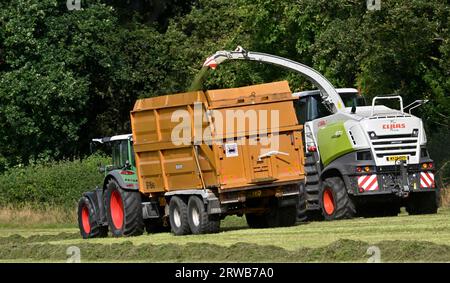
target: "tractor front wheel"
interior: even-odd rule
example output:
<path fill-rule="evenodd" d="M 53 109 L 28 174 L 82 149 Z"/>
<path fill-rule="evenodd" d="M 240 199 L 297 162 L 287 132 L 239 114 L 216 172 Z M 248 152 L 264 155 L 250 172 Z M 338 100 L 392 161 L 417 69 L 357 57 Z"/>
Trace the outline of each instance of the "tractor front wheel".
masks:
<path fill-rule="evenodd" d="M 141 197 L 139 191 L 134 191 L 122 190 L 115 179 L 110 179 L 107 185 L 107 188 L 105 194 L 105 205 L 107 213 L 108 223 L 113 236 L 117 237 L 124 236 L 138 236 L 143 234 L 144 226 L 141 203 Z"/>
<path fill-rule="evenodd" d="M 84 196 L 79 200 L 78 207 L 78 220 L 80 232 L 81 236 L 85 239 L 90 238 L 103 237 L 107 237 L 108 227 L 106 226 L 101 226 L 96 219 L 95 210 L 93 205 L 89 198 Z"/>

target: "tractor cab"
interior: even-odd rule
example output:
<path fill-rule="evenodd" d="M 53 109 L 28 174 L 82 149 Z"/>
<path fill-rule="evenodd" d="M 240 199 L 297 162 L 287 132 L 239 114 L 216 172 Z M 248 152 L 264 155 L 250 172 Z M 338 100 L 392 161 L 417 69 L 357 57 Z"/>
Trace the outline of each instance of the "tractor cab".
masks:
<path fill-rule="evenodd" d="M 304 91 L 295 93 L 292 95 L 299 98 L 299 100 L 295 102 L 295 106 L 299 123 L 302 124 L 323 117 L 328 116 L 333 114 L 325 107 L 322 101 L 321 95 L 319 90 L 312 90 L 308 91 Z M 344 103 L 346 107 L 351 107 L 366 106 L 366 102 L 363 96 L 360 95 L 357 89 L 351 88 L 338 88 L 336 90 L 339 95 Z"/>
<path fill-rule="evenodd" d="M 131 134 L 127 134 L 123 135 L 120 135 L 95 139 L 92 140 L 93 143 L 103 145 L 99 147 L 107 154 L 110 154 L 112 157 L 112 164 L 104 166 L 101 166 L 100 170 L 106 174 L 113 170 L 122 169 L 126 169 L 130 170 L 135 171 L 135 153 L 134 155 L 132 136 Z"/>

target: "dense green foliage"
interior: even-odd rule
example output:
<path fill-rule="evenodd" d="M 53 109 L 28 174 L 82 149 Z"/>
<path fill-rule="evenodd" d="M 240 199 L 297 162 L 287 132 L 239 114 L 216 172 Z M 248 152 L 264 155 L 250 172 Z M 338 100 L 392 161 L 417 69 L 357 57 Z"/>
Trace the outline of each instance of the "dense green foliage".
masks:
<path fill-rule="evenodd" d="M 53 206 L 61 207 L 69 209 L 75 209 L 78 200 L 83 192 L 93 189 L 95 185 L 102 185 L 104 175 L 98 172 L 98 163 L 106 164 L 110 162 L 109 158 L 94 155 L 82 160 L 53 162 L 49 164 L 35 164 L 24 167 L 13 168 L 0 175 L 0 207 L 5 206 L 13 206 L 17 207 L 33 205 L 37 208 L 45 208 Z"/>
<path fill-rule="evenodd" d="M 450 3 L 442 0 L 382 0 L 381 11 L 368 11 L 364 0 L 303 0 L 293 1 L 239 0 L 232 1 L 220 0 L 163 1 L 157 0 L 82 0 L 82 10 L 68 11 L 64 0 L 7 0 L 0 3 L 0 171 L 17 164 L 25 164 L 37 160 L 56 160 L 81 157 L 88 152 L 88 141 L 94 137 L 130 132 L 129 113 L 136 98 L 184 91 L 188 89 L 205 58 L 217 50 L 232 49 L 239 45 L 251 50 L 280 55 L 310 65 L 324 73 L 338 87 L 357 87 L 369 98 L 379 94 L 398 93 L 404 97 L 405 105 L 417 99 L 430 99 L 429 103 L 414 113 L 425 118 L 432 157 L 440 164 L 450 159 L 450 154 L 443 138 L 448 137 L 450 108 Z M 205 83 L 204 88 L 230 87 L 284 79 L 288 79 L 295 90 L 311 87 L 309 83 L 291 73 L 270 66 L 244 62 L 233 62 L 219 67 Z"/>

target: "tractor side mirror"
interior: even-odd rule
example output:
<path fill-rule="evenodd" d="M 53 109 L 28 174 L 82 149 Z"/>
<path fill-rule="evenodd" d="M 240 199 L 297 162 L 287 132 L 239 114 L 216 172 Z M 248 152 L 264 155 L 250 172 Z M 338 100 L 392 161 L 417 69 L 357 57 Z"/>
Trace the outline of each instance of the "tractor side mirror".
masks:
<path fill-rule="evenodd" d="M 125 164 L 125 168 L 128 169 L 132 168 L 131 167 L 131 165 L 129 161 L 129 160 L 126 160 Z"/>
<path fill-rule="evenodd" d="M 100 163 L 97 164 L 98 168 L 98 171 L 101 173 L 105 173 L 106 171 L 106 167 L 104 166 Z"/>

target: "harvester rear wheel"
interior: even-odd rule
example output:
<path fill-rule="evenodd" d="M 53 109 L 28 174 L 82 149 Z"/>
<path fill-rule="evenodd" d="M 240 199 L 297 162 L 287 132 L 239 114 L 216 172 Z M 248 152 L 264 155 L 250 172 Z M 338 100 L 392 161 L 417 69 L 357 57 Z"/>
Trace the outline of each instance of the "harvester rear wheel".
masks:
<path fill-rule="evenodd" d="M 78 205 L 78 220 L 80 232 L 81 236 L 85 239 L 90 238 L 103 237 L 107 237 L 108 227 L 99 225 L 98 221 L 96 220 L 94 207 L 89 198 L 84 196 L 80 198 Z"/>
<path fill-rule="evenodd" d="M 306 194 L 305 187 L 304 183 L 300 183 L 299 186 L 299 200 L 297 206 L 297 212 L 296 221 L 299 222 L 303 222 L 307 220 L 307 207 Z"/>
<path fill-rule="evenodd" d="M 417 193 L 411 193 L 406 207 L 408 214 L 412 215 L 429 214 L 433 214 L 437 213 L 438 206 L 438 202 L 436 196 L 436 192 L 421 192 Z"/>
<path fill-rule="evenodd" d="M 143 234 L 144 229 L 144 225 L 142 213 L 141 198 L 139 191 L 134 191 L 122 190 L 115 179 L 110 179 L 107 184 L 107 188 L 105 194 L 105 205 L 107 213 L 108 222 L 110 230 L 113 236 L 117 237 L 124 236 L 138 236 Z"/>
<path fill-rule="evenodd" d="M 188 210 L 187 205 L 184 200 L 177 196 L 173 196 L 170 201 L 169 206 L 169 215 L 171 230 L 173 234 L 178 235 L 185 235 L 191 233 L 188 221 Z"/>
<path fill-rule="evenodd" d="M 335 220 L 342 219 L 351 218 L 355 215 L 356 211 L 355 207 L 352 201 L 347 193 L 343 180 L 339 177 L 333 177 L 323 180 L 319 201 L 320 199 L 320 206 L 325 220 Z"/>
<path fill-rule="evenodd" d="M 199 197 L 195 196 L 190 196 L 188 203 L 188 221 L 190 229 L 193 234 L 198 234 L 217 233 L 220 228 L 220 219 L 214 215 L 208 215 L 205 206 L 203 202 Z"/>

